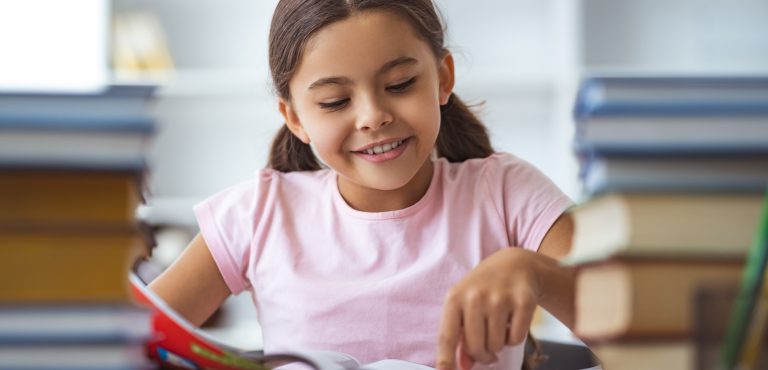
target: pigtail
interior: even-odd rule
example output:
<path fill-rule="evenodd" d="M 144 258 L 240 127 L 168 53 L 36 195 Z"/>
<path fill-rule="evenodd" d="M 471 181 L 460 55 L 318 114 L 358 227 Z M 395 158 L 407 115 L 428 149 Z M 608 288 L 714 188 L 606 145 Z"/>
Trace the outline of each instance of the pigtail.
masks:
<path fill-rule="evenodd" d="M 288 129 L 286 125 L 283 125 L 273 140 L 270 152 L 268 167 L 281 172 L 308 171 L 319 170 L 321 167 L 312 151 L 311 147 L 300 140 Z"/>
<path fill-rule="evenodd" d="M 450 162 L 461 162 L 471 158 L 485 158 L 494 153 L 486 127 L 482 123 L 477 117 L 456 95 L 452 93 L 447 104 L 441 106 L 441 125 L 436 144 L 438 157 L 444 157 Z"/>

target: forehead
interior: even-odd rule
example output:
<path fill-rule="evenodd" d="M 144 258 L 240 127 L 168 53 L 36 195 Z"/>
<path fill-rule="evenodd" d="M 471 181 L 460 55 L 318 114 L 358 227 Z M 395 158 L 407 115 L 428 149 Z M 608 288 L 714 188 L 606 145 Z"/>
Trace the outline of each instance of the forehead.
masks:
<path fill-rule="evenodd" d="M 418 37 L 416 32 L 408 22 L 400 16 L 387 11 L 363 11 L 325 27 L 312 36 L 305 49 L 301 62 L 294 79 L 300 80 L 326 77 L 330 75 L 337 76 L 361 77 L 375 73 L 386 62 L 404 56 L 415 58 L 422 64 L 435 59 L 427 43 Z"/>

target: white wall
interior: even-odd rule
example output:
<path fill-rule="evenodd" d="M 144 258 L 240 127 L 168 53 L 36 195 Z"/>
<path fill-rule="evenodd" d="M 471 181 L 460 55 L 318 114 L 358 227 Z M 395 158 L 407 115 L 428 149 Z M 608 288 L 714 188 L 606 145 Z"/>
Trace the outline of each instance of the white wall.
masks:
<path fill-rule="evenodd" d="M 171 51 L 177 63 L 178 73 L 162 90 L 155 111 L 163 124 L 150 153 L 152 172 L 150 186 L 155 204 L 177 199 L 182 210 L 190 203 L 249 176 L 265 165 L 270 139 L 281 123 L 269 86 L 266 49 L 269 22 L 275 1 L 183 1 L 117 0 L 115 10 L 148 8 L 157 13 L 165 27 Z M 564 60 L 557 60 L 559 39 L 552 33 L 563 32 L 552 15 L 560 0 L 536 1 L 523 0 L 470 2 L 458 0 L 443 0 L 438 2 L 448 23 L 448 45 L 456 54 L 457 74 L 457 93 L 470 103 L 482 103 L 481 116 L 488 126 L 497 149 L 514 153 L 532 162 L 553 178 L 570 194 L 575 194 L 570 155 L 554 121 L 554 104 L 557 91 L 556 72 Z M 192 221 L 188 215 L 181 215 L 187 223 Z"/>
<path fill-rule="evenodd" d="M 689 72 L 696 71 L 719 71 L 734 72 L 749 70 L 765 70 L 768 65 L 768 2 L 761 0 L 649 0 L 641 1 L 585 0 L 583 13 L 584 35 L 584 65 L 596 69 L 622 67 Z"/>
<path fill-rule="evenodd" d="M 765 70 L 768 65 L 768 2 L 761 0 L 478 0 L 437 0 L 448 23 L 448 46 L 455 52 L 457 64 L 457 93 L 471 103 L 485 102 L 480 112 L 498 149 L 514 153 L 534 163 L 575 199 L 579 198 L 575 161 L 569 149 L 573 130 L 569 115 L 580 73 L 605 69 L 697 72 Z M 153 169 L 150 186 L 156 202 L 177 199 L 189 203 L 243 179 L 265 165 L 269 143 L 281 122 L 269 89 L 267 61 L 267 32 L 275 0 L 197 0 L 115 0 L 115 9 L 148 8 L 156 12 L 164 24 L 178 68 L 177 77 L 163 88 L 156 110 L 163 124 L 150 153 Z"/>
<path fill-rule="evenodd" d="M 56 0 L 2 0 L 0 4 L 0 90 L 17 92 L 21 91 L 38 92 L 36 91 L 93 92 L 100 91 L 109 81 L 107 29 L 109 25 L 110 2 L 106 0 L 71 0 L 64 2 Z"/>

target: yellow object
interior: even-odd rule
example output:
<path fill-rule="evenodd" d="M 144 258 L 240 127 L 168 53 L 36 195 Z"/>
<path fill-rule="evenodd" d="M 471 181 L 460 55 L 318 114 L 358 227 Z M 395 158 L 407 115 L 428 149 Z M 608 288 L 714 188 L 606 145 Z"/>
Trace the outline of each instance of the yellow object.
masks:
<path fill-rule="evenodd" d="M 138 257 L 146 254 L 147 248 L 144 239 L 138 231 L 103 231 L 93 230 L 67 231 L 1 230 L 0 235 L 0 303 L 122 302 L 131 302 L 131 296 L 128 286 L 128 272 Z"/>
<path fill-rule="evenodd" d="M 115 14 L 113 21 L 112 60 L 115 77 L 120 80 L 145 79 L 165 79 L 174 69 L 174 61 L 168 48 L 163 28 L 155 15 L 149 12 L 135 11 Z"/>

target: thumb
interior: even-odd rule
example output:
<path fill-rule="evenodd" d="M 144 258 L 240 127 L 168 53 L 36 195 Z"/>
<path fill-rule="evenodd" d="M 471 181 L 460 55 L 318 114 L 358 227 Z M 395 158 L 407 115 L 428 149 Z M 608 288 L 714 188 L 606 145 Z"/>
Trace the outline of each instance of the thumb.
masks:
<path fill-rule="evenodd" d="M 472 357 L 468 355 L 464 349 L 464 341 L 462 340 L 457 348 L 456 353 L 456 357 L 458 362 L 458 366 L 460 370 L 470 370 L 474 366 L 475 362 Z"/>

